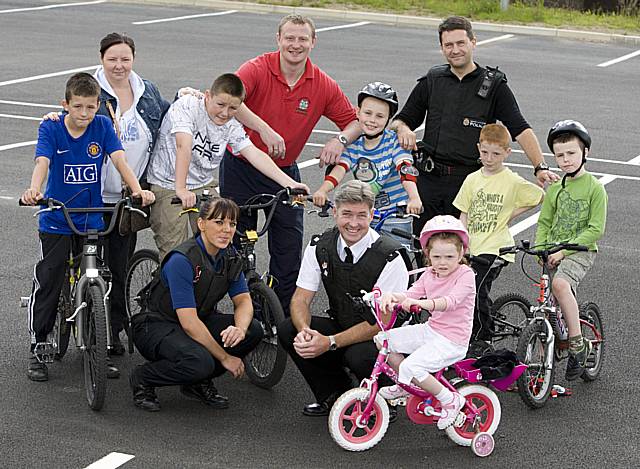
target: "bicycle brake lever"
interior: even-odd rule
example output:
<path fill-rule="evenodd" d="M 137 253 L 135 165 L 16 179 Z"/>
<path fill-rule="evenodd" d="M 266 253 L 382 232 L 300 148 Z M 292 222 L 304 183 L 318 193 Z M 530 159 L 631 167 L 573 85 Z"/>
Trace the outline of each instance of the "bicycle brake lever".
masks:
<path fill-rule="evenodd" d="M 135 212 L 141 215 L 145 218 L 147 218 L 147 214 L 143 211 L 134 207 L 130 206 L 125 206 L 125 208 L 133 212 Z"/>

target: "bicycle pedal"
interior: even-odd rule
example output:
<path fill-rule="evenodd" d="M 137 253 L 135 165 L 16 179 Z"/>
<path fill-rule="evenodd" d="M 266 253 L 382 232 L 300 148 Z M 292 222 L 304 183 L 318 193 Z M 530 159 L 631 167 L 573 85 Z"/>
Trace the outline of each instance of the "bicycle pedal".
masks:
<path fill-rule="evenodd" d="M 20 307 L 28 307 L 29 303 L 29 297 L 20 297 Z"/>
<path fill-rule="evenodd" d="M 387 401 L 390 406 L 399 406 L 406 407 L 407 401 L 407 397 L 399 397 L 399 398 L 388 400 L 390 401 Z"/>
<path fill-rule="evenodd" d="M 465 423 L 466 419 L 466 415 L 462 412 L 459 412 L 454 421 L 453 426 L 457 428 L 461 428 Z"/>
<path fill-rule="evenodd" d="M 552 398 L 563 397 L 569 397 L 573 394 L 572 393 L 571 389 L 563 387 L 564 386 L 558 385 L 553 385 L 553 387 L 551 391 L 551 396 Z"/>

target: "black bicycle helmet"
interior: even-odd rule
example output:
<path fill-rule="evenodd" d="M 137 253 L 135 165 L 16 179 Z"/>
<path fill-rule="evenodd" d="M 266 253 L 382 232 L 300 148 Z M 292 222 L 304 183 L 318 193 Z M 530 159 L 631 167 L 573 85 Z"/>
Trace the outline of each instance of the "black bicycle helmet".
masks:
<path fill-rule="evenodd" d="M 555 123 L 551 128 L 547 138 L 548 148 L 553 152 L 553 143 L 557 137 L 563 134 L 571 134 L 577 136 L 583 143 L 586 149 L 590 149 L 591 143 L 591 138 L 585 127 L 580 122 L 573 120 L 563 120 Z"/>
<path fill-rule="evenodd" d="M 360 107 L 363 100 L 367 97 L 375 97 L 388 103 L 390 108 L 389 117 L 393 117 L 396 113 L 398 109 L 398 99 L 396 91 L 389 85 L 378 81 L 366 84 L 358 94 L 357 99 L 358 106 Z"/>

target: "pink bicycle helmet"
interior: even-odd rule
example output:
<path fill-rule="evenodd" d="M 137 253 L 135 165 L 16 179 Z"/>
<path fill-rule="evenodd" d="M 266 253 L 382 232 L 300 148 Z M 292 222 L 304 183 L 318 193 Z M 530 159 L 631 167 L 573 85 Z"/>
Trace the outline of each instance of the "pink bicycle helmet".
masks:
<path fill-rule="evenodd" d="M 464 250 L 468 249 L 469 241 L 469 236 L 467 231 L 462 222 L 458 219 L 450 215 L 438 215 L 427 221 L 420 234 L 420 243 L 423 248 L 426 246 L 430 237 L 438 233 L 445 232 L 449 232 L 457 234 L 462 241 Z"/>

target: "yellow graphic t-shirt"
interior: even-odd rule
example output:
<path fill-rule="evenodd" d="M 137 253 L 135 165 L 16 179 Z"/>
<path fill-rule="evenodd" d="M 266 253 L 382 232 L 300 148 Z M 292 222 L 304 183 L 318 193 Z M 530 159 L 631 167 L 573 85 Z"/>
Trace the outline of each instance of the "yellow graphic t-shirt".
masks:
<path fill-rule="evenodd" d="M 540 187 L 526 180 L 508 168 L 504 168 L 499 174 L 485 176 L 481 169 L 467 176 L 453 203 L 455 207 L 467 214 L 467 228 L 470 238 L 470 255 L 490 254 L 498 255 L 501 247 L 514 245 L 514 240 L 509 231 L 508 223 L 514 210 L 525 207 L 533 207 L 539 204 L 542 200 L 544 192 Z M 512 263 L 516 257 L 512 254 L 501 257 Z"/>

